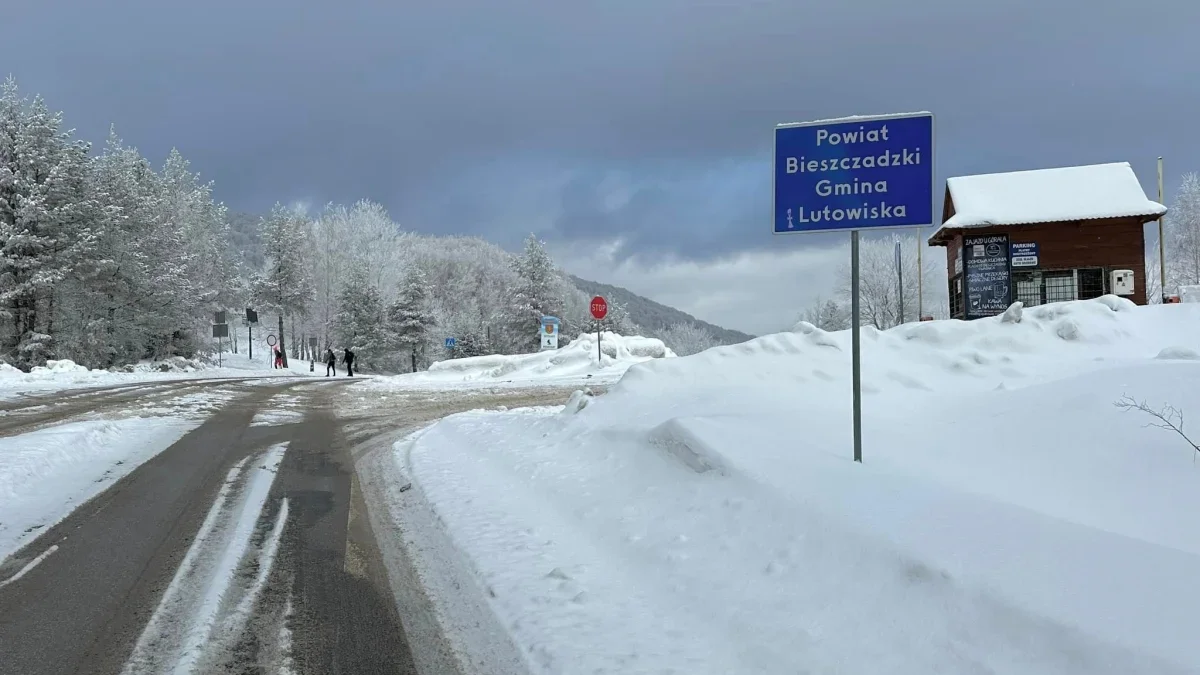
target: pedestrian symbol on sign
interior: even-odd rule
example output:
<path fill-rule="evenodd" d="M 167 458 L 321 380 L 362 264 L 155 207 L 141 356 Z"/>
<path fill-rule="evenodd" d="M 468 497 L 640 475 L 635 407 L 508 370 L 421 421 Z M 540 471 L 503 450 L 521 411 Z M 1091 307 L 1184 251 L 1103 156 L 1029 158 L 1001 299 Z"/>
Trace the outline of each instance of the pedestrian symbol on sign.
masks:
<path fill-rule="evenodd" d="M 452 337 L 446 337 L 445 340 L 445 348 L 450 349 L 455 348 L 456 344 L 456 338 Z"/>

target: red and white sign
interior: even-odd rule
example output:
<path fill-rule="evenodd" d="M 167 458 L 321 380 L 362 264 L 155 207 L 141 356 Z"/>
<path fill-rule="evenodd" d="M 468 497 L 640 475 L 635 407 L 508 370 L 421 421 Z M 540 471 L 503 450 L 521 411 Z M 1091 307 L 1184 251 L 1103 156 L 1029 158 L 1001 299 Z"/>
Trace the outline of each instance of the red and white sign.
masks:
<path fill-rule="evenodd" d="M 608 312 L 608 305 L 606 300 L 601 296 L 596 296 L 591 301 L 590 310 L 593 317 L 597 320 L 603 320 L 606 316 Z"/>

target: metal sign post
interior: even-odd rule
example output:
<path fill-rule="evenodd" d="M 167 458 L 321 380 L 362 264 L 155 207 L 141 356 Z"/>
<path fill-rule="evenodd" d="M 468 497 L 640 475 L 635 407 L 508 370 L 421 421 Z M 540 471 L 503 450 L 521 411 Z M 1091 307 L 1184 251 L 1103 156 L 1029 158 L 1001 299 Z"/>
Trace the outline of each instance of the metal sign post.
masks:
<path fill-rule="evenodd" d="M 898 323 L 902 325 L 905 321 L 903 290 L 904 292 L 903 281 L 901 239 L 897 236 L 895 242 L 895 255 L 898 280 Z"/>
<path fill-rule="evenodd" d="M 924 246 L 921 228 L 915 230 L 917 243 L 917 276 L 918 292 L 917 296 L 918 312 L 917 317 L 919 322 L 924 320 L 923 295 L 923 278 L 924 274 L 922 256 L 922 250 Z"/>
<path fill-rule="evenodd" d="M 1165 256 L 1164 229 L 1164 219 L 1161 214 L 1158 219 L 1158 239 L 1160 263 L 1160 294 L 1162 303 L 1166 304 L 1167 293 L 1166 278 L 1167 278 Z M 1163 159 L 1161 156 L 1157 158 L 1158 203 L 1164 204 L 1163 174 Z"/>
<path fill-rule="evenodd" d="M 258 316 L 255 310 L 248 308 L 246 310 L 246 318 L 248 334 L 248 359 L 252 361 L 253 359 L 253 350 L 252 327 L 253 324 L 258 322 Z"/>
<path fill-rule="evenodd" d="M 214 338 L 218 340 L 219 367 L 223 366 L 223 338 L 228 337 L 228 324 L 224 323 L 217 323 L 212 326 L 212 334 Z M 224 318 L 223 313 L 219 313 L 217 318 Z"/>
<path fill-rule="evenodd" d="M 853 455 L 856 462 L 862 462 L 861 421 L 861 359 L 859 277 L 859 230 L 924 227 L 934 223 L 934 114 L 919 112 L 778 125 L 775 130 L 773 178 L 773 233 L 780 234 L 850 231 L 851 257 L 851 330 Z"/>
<path fill-rule="evenodd" d="M 608 305 L 606 299 L 601 296 L 595 296 L 590 303 L 590 311 L 597 323 L 597 341 L 598 367 L 602 365 L 602 351 L 601 347 L 602 335 L 602 322 L 608 312 Z"/>
<path fill-rule="evenodd" d="M 851 230 L 851 308 L 852 320 L 851 324 L 852 350 L 852 422 L 853 458 L 855 462 L 862 463 L 861 422 L 861 356 L 859 270 L 859 230 Z"/>

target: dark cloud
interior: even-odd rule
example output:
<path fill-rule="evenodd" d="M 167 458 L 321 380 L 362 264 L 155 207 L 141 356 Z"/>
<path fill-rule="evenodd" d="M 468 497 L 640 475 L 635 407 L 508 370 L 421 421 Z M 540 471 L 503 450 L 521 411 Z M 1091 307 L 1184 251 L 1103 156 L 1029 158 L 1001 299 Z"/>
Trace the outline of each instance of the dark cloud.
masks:
<path fill-rule="evenodd" d="M 801 244 L 767 235 L 771 126 L 777 122 L 851 114 L 927 109 L 937 112 L 940 175 L 1117 160 L 1131 160 L 1149 188 L 1155 155 L 1167 154 L 1169 177 L 1177 176 L 1200 151 L 1192 126 L 1200 101 L 1192 86 L 1200 3 L 1159 0 L 1019 0 L 985 3 L 939 0 L 873 0 L 809 3 L 792 0 L 680 0 L 395 2 L 293 0 L 89 3 L 45 1 L 6 7 L 0 67 L 12 71 L 27 91 L 43 93 L 86 137 L 101 141 L 109 123 L 154 159 L 177 145 L 235 209 L 263 209 L 275 201 L 379 200 L 406 226 L 430 232 L 471 232 L 511 244 L 531 229 L 563 240 L 624 238 L 627 253 L 708 256 L 746 249 Z"/>

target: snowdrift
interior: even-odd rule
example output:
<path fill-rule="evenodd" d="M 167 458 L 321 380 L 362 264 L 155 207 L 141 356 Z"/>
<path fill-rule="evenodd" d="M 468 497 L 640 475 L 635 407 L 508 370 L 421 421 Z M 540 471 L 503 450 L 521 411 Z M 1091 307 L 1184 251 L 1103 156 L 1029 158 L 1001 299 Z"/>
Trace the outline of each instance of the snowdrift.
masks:
<path fill-rule="evenodd" d="M 532 672 L 713 673 L 1192 673 L 1200 671 L 1194 636 L 1200 632 L 1200 475 L 1195 451 L 1173 433 L 1146 427 L 1149 417 L 1114 406 L 1123 395 L 1200 411 L 1200 307 L 1182 304 L 1140 308 L 1114 297 L 1025 309 L 1015 306 L 1004 316 L 976 322 L 938 321 L 863 333 L 864 464 L 851 462 L 849 336 L 799 324 L 795 330 L 683 358 L 651 360 L 632 366 L 606 396 L 576 398 L 568 409 L 468 413 L 448 419 L 396 448 L 395 469 L 432 508 L 521 659 Z"/>
<path fill-rule="evenodd" d="M 597 334 L 584 334 L 558 350 L 519 355 L 493 355 L 447 360 L 434 363 L 427 372 L 397 377 L 398 381 L 409 383 L 430 383 L 567 381 L 594 378 L 600 381 L 612 381 L 619 377 L 631 366 L 648 361 L 675 357 L 674 353 L 660 340 L 638 336 L 624 336 L 606 331 L 600 338 L 599 351 L 603 359 L 598 359 Z"/>
<path fill-rule="evenodd" d="M 221 366 L 201 360 L 173 357 L 157 361 L 145 361 L 112 370 L 91 369 L 70 360 L 49 360 L 45 366 L 36 366 L 26 373 L 6 363 L 0 363 L 0 398 L 26 393 L 51 391 L 70 388 L 114 385 L 146 381 L 171 380 L 196 377 L 312 376 L 319 373 L 310 372 L 308 361 L 294 360 L 287 371 L 273 370 L 265 356 L 251 361 L 246 356 L 226 353 Z M 265 345 L 260 349 L 263 355 L 268 354 Z M 256 345 L 256 357 L 260 351 Z"/>

